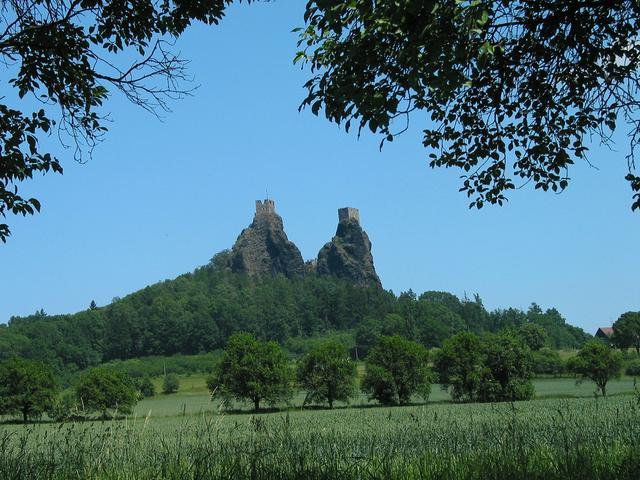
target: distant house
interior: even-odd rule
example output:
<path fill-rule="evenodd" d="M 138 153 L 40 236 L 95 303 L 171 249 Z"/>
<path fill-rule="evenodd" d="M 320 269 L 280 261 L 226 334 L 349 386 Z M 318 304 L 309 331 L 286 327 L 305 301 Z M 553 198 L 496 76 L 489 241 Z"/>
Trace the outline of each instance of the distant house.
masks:
<path fill-rule="evenodd" d="M 599 339 L 610 341 L 614 333 L 614 329 L 611 327 L 599 327 L 595 335 L 596 338 L 601 338 Z"/>

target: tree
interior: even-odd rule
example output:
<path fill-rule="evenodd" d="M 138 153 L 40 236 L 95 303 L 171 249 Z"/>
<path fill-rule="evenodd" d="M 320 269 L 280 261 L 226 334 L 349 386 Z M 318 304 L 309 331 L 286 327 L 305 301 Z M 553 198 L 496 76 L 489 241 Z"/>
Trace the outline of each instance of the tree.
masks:
<path fill-rule="evenodd" d="M 108 418 L 108 411 L 111 410 L 127 414 L 131 412 L 138 399 L 136 389 L 132 380 L 126 375 L 104 368 L 94 368 L 80 376 L 75 387 L 75 393 L 79 403 L 88 411 L 92 411 L 101 412 L 103 418 Z"/>
<path fill-rule="evenodd" d="M 327 402 L 332 409 L 335 401 L 346 401 L 353 395 L 356 375 L 356 365 L 349 357 L 347 350 L 344 345 L 336 342 L 327 341 L 309 351 L 300 361 L 297 368 L 297 379 L 300 386 L 307 391 L 305 402 Z"/>
<path fill-rule="evenodd" d="M 89 308 L 91 310 L 96 310 L 97 308 L 96 302 L 93 300 L 91 300 Z"/>
<path fill-rule="evenodd" d="M 164 377 L 163 384 L 163 393 L 167 394 L 176 393 L 179 389 L 180 382 L 178 377 L 174 374 L 169 374 Z"/>
<path fill-rule="evenodd" d="M 438 352 L 434 364 L 442 387 L 450 389 L 452 398 L 456 401 L 476 401 L 485 402 L 525 400 L 533 396 L 532 374 L 532 359 L 530 350 L 517 338 L 506 333 L 495 335 L 486 335 L 483 339 L 472 333 L 461 333 L 444 342 L 442 349 Z"/>
<path fill-rule="evenodd" d="M 221 360 L 217 367 L 214 375 L 208 379 L 207 384 L 211 392 L 215 393 L 219 389 L 224 397 L 240 400 L 250 400 L 253 404 L 256 411 L 260 410 L 260 403 L 264 400 L 270 403 L 289 400 L 292 395 L 291 383 L 292 379 L 292 373 L 285 354 L 276 342 L 261 342 L 249 333 L 237 333 L 230 337 Z"/>
<path fill-rule="evenodd" d="M 483 0 L 471 1 L 408 0 L 404 1 L 337 0 L 330 2 L 312 0 L 307 3 L 304 27 L 299 29 L 299 51 L 295 59 L 309 64 L 312 76 L 306 84 L 307 95 L 302 104 L 316 114 L 321 111 L 332 122 L 380 133 L 383 143 L 406 131 L 411 117 L 422 111 L 426 119 L 422 142 L 429 151 L 430 167 L 457 167 L 463 171 L 461 189 L 471 200 L 470 207 L 505 203 L 507 192 L 530 182 L 536 189 L 562 191 L 569 185 L 569 168 L 577 161 L 587 159 L 587 143 L 593 136 L 608 145 L 619 120 L 629 126 L 630 146 L 627 178 L 633 191 L 633 210 L 640 208 L 640 177 L 635 172 L 635 154 L 640 138 L 640 98 L 636 93 L 640 85 L 640 45 L 637 41 L 640 7 L 634 0 L 620 0 L 615 2 L 568 0 L 563 2 Z"/>
<path fill-rule="evenodd" d="M 532 323 L 526 323 L 518 328 L 517 335 L 532 351 L 537 351 L 544 347 L 548 341 L 548 336 L 543 326 Z"/>
<path fill-rule="evenodd" d="M 593 381 L 600 390 L 603 396 L 606 396 L 606 386 L 609 381 L 614 378 L 619 378 L 622 369 L 623 359 L 621 352 L 615 350 L 597 340 L 593 340 L 588 342 L 581 348 L 576 357 L 570 358 L 569 365 L 570 369 L 577 375 L 579 382 L 587 378 Z"/>
<path fill-rule="evenodd" d="M 365 374 L 362 384 L 362 390 L 372 398 L 385 405 L 398 404 L 407 404 L 414 393 L 420 393 L 426 400 L 430 392 L 430 373 L 427 366 L 428 358 L 428 351 L 422 346 L 397 335 L 395 336 L 381 336 L 377 344 L 371 351 L 366 359 L 365 368 Z"/>
<path fill-rule="evenodd" d="M 0 414 L 21 414 L 25 423 L 31 418 L 42 414 L 53 406 L 57 392 L 56 382 L 51 368 L 45 364 L 36 361 L 26 360 L 16 357 L 10 359 L 0 363 Z"/>
<path fill-rule="evenodd" d="M 144 377 L 139 385 L 139 390 L 142 397 L 146 398 L 151 397 L 155 395 L 155 387 L 153 383 L 149 377 Z"/>
<path fill-rule="evenodd" d="M 434 362 L 434 368 L 438 375 L 439 382 L 443 388 L 449 388 L 452 398 L 456 401 L 473 401 L 477 399 L 479 387 L 482 379 L 483 361 L 483 347 L 480 339 L 476 334 L 464 332 L 456 335 L 445 341 L 441 349 L 437 352 Z"/>
<path fill-rule="evenodd" d="M 38 199 L 21 197 L 16 185 L 40 173 L 63 171 L 61 161 L 41 149 L 40 140 L 55 128 L 63 145 L 72 144 L 76 161 L 84 161 L 105 133 L 103 105 L 112 91 L 118 91 L 128 100 L 155 114 L 168 108 L 168 102 L 191 93 L 181 85 L 187 78 L 186 61 L 171 51 L 172 42 L 195 21 L 217 25 L 231 0 L 199 0 L 158 2 L 142 0 L 104 2 L 96 0 L 71 1 L 60 0 L 42 1 L 15 0 L 3 3 L 3 14 L 0 18 L 0 59 L 11 77 L 8 83 L 20 98 L 30 95 L 41 102 L 44 108 L 24 112 L 25 102 L 21 100 L 18 105 L 0 104 L 0 216 L 4 217 L 9 213 L 27 215 L 40 210 Z M 10 232 L 7 224 L 0 224 L 0 240 L 5 241 Z"/>
<path fill-rule="evenodd" d="M 640 356 L 640 312 L 625 312 L 613 325 L 614 332 L 613 339 L 615 345 L 622 349 L 631 347 L 635 349 L 637 354 Z"/>
<path fill-rule="evenodd" d="M 502 333 L 497 335 L 486 335 L 483 341 L 483 367 L 478 392 L 478 400 L 484 402 L 528 400 L 533 397 L 534 389 L 531 381 L 533 361 L 531 351 L 520 339 L 507 333 Z"/>

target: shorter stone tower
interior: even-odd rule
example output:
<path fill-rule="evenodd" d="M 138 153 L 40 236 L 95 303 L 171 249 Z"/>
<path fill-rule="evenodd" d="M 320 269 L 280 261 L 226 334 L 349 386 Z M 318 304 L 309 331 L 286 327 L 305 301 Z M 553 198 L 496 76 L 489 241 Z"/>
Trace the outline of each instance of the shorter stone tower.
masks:
<path fill-rule="evenodd" d="M 338 215 L 340 223 L 351 220 L 354 220 L 359 223 L 360 221 L 359 210 L 356 208 L 348 207 L 338 209 Z"/>

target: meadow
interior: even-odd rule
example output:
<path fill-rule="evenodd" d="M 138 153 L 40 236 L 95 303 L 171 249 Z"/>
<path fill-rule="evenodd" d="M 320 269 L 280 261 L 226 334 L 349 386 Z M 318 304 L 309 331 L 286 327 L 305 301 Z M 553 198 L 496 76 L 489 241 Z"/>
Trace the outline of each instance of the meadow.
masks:
<path fill-rule="evenodd" d="M 300 395 L 294 401 L 294 408 L 256 415 L 224 412 L 216 401 L 211 401 L 199 376 L 183 377 L 180 391 L 172 395 L 160 395 L 141 401 L 132 416 L 120 421 L 58 424 L 10 425 L 0 426 L 0 479 L 95 479 L 124 480 L 179 479 L 405 479 L 458 478 L 567 479 L 572 478 L 637 479 L 640 468 L 640 400 L 633 392 L 633 380 L 627 377 L 612 383 L 610 398 L 594 398 L 592 384 L 575 385 L 573 379 L 536 379 L 538 396 L 568 398 L 540 398 L 527 402 L 491 404 L 451 404 L 445 393 L 435 386 L 429 404 L 403 407 L 377 407 L 358 397 L 349 408 L 323 409 L 299 409 Z"/>

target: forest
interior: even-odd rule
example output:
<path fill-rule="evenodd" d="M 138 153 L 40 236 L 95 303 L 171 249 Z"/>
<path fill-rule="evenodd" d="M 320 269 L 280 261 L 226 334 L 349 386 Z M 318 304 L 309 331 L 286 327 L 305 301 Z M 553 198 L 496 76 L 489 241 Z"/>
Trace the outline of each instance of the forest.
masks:
<path fill-rule="evenodd" d="M 26 317 L 11 317 L 7 325 L 0 325 L 0 360 L 14 356 L 43 361 L 51 365 L 57 373 L 70 373 L 113 360 L 122 360 L 154 355 L 199 354 L 223 348 L 228 337 L 239 331 L 252 333 L 262 340 L 275 340 L 282 343 L 324 335 L 330 332 L 350 332 L 361 355 L 375 342 L 375 335 L 399 335 L 418 342 L 429 348 L 441 346 L 443 341 L 457 333 L 466 331 L 474 333 L 494 332 L 531 323 L 544 327 L 549 347 L 575 349 L 592 337 L 581 329 L 568 324 L 555 308 L 544 310 L 534 303 L 525 311 L 515 308 L 487 311 L 479 295 L 461 299 L 448 292 L 428 291 L 418 295 L 411 290 L 398 294 L 374 286 L 362 287 L 331 277 L 317 276 L 309 265 L 304 278 L 288 279 L 282 276 L 253 278 L 246 275 L 232 273 L 226 268 L 229 251 L 223 251 L 213 257 L 210 263 L 190 273 L 146 287 L 121 299 L 116 298 L 108 305 L 99 308 L 92 302 L 86 310 L 66 315 L 48 315 L 42 310 Z"/>

